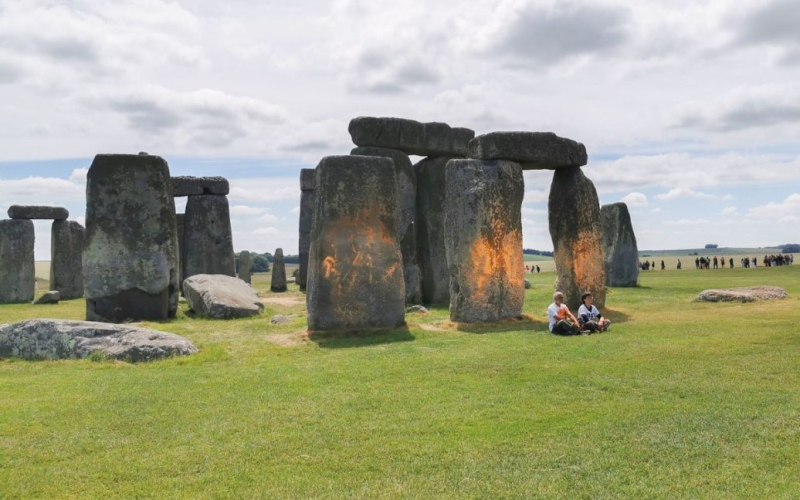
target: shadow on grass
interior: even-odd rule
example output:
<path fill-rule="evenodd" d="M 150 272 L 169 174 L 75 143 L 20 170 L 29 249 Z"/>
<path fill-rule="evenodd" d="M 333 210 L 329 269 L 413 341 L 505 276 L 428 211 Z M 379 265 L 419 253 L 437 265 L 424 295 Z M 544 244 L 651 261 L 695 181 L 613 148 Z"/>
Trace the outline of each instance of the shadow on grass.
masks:
<path fill-rule="evenodd" d="M 493 323 L 452 323 L 452 327 L 459 331 L 478 334 L 521 331 L 545 332 L 549 331 L 547 322 L 524 314 L 520 319 L 508 319 Z"/>
<path fill-rule="evenodd" d="M 612 329 L 614 324 L 623 324 L 630 320 L 630 316 L 620 311 L 616 311 L 612 309 L 604 309 L 603 312 L 604 316 L 611 320 L 612 324 Z"/>
<path fill-rule="evenodd" d="M 322 348 L 336 349 L 361 347 L 395 343 L 400 342 L 407 342 L 415 340 L 415 336 L 409 331 L 408 327 L 385 330 L 370 330 L 354 332 L 310 332 L 308 338 Z"/>

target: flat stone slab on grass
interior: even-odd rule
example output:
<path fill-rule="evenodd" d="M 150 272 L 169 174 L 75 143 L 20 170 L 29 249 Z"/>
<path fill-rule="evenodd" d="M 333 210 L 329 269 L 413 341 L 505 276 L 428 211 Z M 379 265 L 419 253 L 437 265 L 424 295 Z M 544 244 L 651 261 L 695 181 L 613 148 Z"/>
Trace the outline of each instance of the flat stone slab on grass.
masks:
<path fill-rule="evenodd" d="M 65 208 L 61 207 L 43 206 L 30 206 L 12 205 L 8 210 L 8 216 L 12 219 L 33 219 L 56 220 L 66 220 L 69 216 L 69 211 Z"/>
<path fill-rule="evenodd" d="M 469 142 L 469 157 L 486 160 L 497 160 L 502 159 L 514 161 L 520 163 L 523 170 L 529 170 L 556 169 L 564 167 L 579 167 L 587 164 L 587 153 L 584 145 L 573 140 L 560 137 L 551 132 L 494 132 L 476 137 Z"/>
<path fill-rule="evenodd" d="M 197 314 L 201 316 L 216 319 L 226 319 L 247 317 L 260 314 L 264 308 L 263 303 L 251 286 L 240 279 L 225 275 L 215 275 L 199 274 L 186 279 L 183 284 L 184 295 L 190 308 Z"/>
<path fill-rule="evenodd" d="M 229 194 L 230 189 L 228 180 L 220 176 L 208 177 L 180 176 L 172 177 L 173 195 L 176 197 L 207 194 L 225 195 Z"/>
<path fill-rule="evenodd" d="M 351 120 L 348 130 L 354 143 L 360 147 L 379 147 L 397 149 L 410 155 L 429 156 L 451 155 L 460 156 L 466 156 L 469 142 L 474 136 L 474 131 L 466 128 L 453 128 L 446 124 L 437 122 L 423 123 L 413 120 L 399 118 L 381 117 L 358 117 Z"/>
<path fill-rule="evenodd" d="M 130 326 L 96 322 L 48 319 L 34 319 L 0 327 L 0 357 L 15 357 L 31 360 L 84 358 L 97 351 L 108 357 L 134 362 L 155 360 L 173 356 L 189 355 L 197 352 L 197 348 L 188 340 L 175 334 Z"/>
<path fill-rule="evenodd" d="M 723 289 L 711 289 L 703 291 L 697 296 L 696 301 L 715 302 L 754 302 L 760 300 L 778 300 L 788 298 L 788 294 L 783 288 L 772 286 L 755 286 L 753 287 L 746 287 Z"/>
<path fill-rule="evenodd" d="M 32 303 L 36 305 L 45 304 L 56 304 L 60 302 L 61 296 L 60 292 L 56 291 L 49 291 L 45 293 L 40 297 Z"/>

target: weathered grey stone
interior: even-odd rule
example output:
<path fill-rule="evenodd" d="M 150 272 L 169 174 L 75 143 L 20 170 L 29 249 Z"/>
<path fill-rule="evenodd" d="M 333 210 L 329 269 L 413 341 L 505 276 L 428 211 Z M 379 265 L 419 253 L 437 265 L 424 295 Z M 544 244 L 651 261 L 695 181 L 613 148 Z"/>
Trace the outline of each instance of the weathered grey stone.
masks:
<path fill-rule="evenodd" d="M 351 151 L 351 155 L 372 156 L 391 158 L 394 162 L 395 176 L 398 188 L 398 212 L 397 229 L 403 260 L 403 266 L 407 304 L 418 304 L 422 301 L 421 286 L 421 274 L 417 262 L 416 229 L 415 225 L 416 213 L 416 176 L 414 172 L 414 168 L 408 155 L 400 150 L 386 148 L 368 147 L 358 147 Z"/>
<path fill-rule="evenodd" d="M 416 221 L 417 260 L 421 274 L 421 286 L 423 302 L 427 304 L 446 305 L 450 300 L 450 276 L 447 265 L 445 243 L 444 219 L 446 190 L 445 175 L 445 166 L 452 157 L 429 157 L 414 165 L 417 182 Z"/>
<path fill-rule="evenodd" d="M 69 212 L 66 208 L 49 206 L 28 206 L 12 205 L 8 210 L 8 214 L 11 219 L 35 219 L 58 220 L 66 220 L 69 216 Z"/>
<path fill-rule="evenodd" d="M 56 291 L 50 291 L 46 292 L 36 300 L 32 303 L 36 305 L 47 304 L 58 304 L 61 298 L 60 292 Z"/>
<path fill-rule="evenodd" d="M 331 156 L 322 159 L 317 169 L 315 189 L 316 201 L 314 211 L 307 286 L 307 306 L 309 330 L 314 331 L 345 331 L 396 327 L 404 324 L 405 288 L 401 255 L 397 233 L 397 189 L 392 161 L 386 158 L 362 156 Z"/>
<path fill-rule="evenodd" d="M 225 319 L 246 317 L 260 314 L 263 310 L 263 304 L 252 287 L 240 279 L 224 275 L 210 275 L 200 274 L 187 278 L 184 282 L 184 294 L 190 309 L 200 316 L 216 319 Z"/>
<path fill-rule="evenodd" d="M 96 155 L 87 175 L 86 235 L 83 256 L 83 270 L 87 312 L 87 319 L 115 322 L 130 320 L 161 320 L 174 317 L 178 302 L 178 250 L 175 205 L 171 190 L 169 167 L 163 158 L 147 155 Z"/>
<path fill-rule="evenodd" d="M 50 278 L 50 290 L 59 291 L 61 300 L 69 300 L 83 297 L 84 291 L 82 264 L 82 256 L 85 237 L 85 228 L 76 221 L 54 221 L 51 230 L 51 255 Z"/>
<path fill-rule="evenodd" d="M 184 280 L 183 272 L 184 258 L 183 253 L 185 246 L 184 238 L 185 228 L 185 214 L 176 214 L 176 220 L 178 244 L 178 262 L 177 266 L 179 281 L 179 289 L 182 294 L 183 278 Z"/>
<path fill-rule="evenodd" d="M 35 285 L 35 272 L 34 255 L 35 233 L 33 222 L 29 220 L 0 220 L 0 303 L 15 303 L 30 302 L 34 299 Z"/>
<path fill-rule="evenodd" d="M 155 360 L 173 356 L 189 355 L 197 352 L 197 348 L 186 339 L 174 334 L 130 326 L 95 322 L 47 319 L 34 319 L 0 327 L 0 357 L 14 357 L 26 359 L 61 359 L 84 358 L 97 351 L 106 357 L 134 362 Z"/>
<path fill-rule="evenodd" d="M 447 259 L 450 276 L 450 320 L 457 322 L 493 322 L 521 316 L 524 299 L 524 267 L 522 241 L 521 209 L 524 193 L 524 182 L 520 165 L 509 161 L 459 160 L 448 161 L 446 169 L 445 238 Z"/>
<path fill-rule="evenodd" d="M 314 187 L 315 169 L 302 169 L 300 177 L 301 191 L 299 222 L 299 264 L 298 275 L 296 280 L 301 291 L 306 291 L 308 263 L 312 224 L 314 201 Z"/>
<path fill-rule="evenodd" d="M 250 252 L 245 250 L 245 251 L 240 252 L 238 262 L 238 277 L 243 281 L 251 285 L 251 280 L 253 261 Z"/>
<path fill-rule="evenodd" d="M 222 177 L 204 177 L 182 176 L 172 177 L 173 195 L 177 197 L 208 194 L 219 195 L 228 195 L 230 190 L 228 180 Z"/>
<path fill-rule="evenodd" d="M 465 156 L 468 151 L 468 143 L 474 136 L 474 131 L 464 128 L 451 128 L 448 124 L 438 122 L 424 123 L 408 119 L 381 117 L 358 117 L 350 121 L 349 132 L 355 145 L 362 147 L 379 147 L 397 149 L 411 155 L 428 156 Z"/>
<path fill-rule="evenodd" d="M 227 197 L 223 195 L 200 195 L 189 196 L 185 212 L 183 263 L 183 272 L 184 280 L 198 274 L 203 274 L 235 276 L 235 257 L 233 246 L 229 206 Z"/>
<path fill-rule="evenodd" d="M 636 239 L 627 205 L 622 202 L 602 206 L 600 211 L 602 230 L 605 267 L 606 285 L 614 287 L 633 287 L 637 286 L 639 268 L 638 263 L 638 248 Z"/>
<path fill-rule="evenodd" d="M 430 311 L 428 309 L 421 305 L 413 305 L 406 308 L 406 313 L 409 314 L 413 313 L 422 314 L 429 314 Z"/>
<path fill-rule="evenodd" d="M 272 265 L 271 284 L 270 288 L 272 292 L 287 292 L 287 282 L 283 250 L 279 248 L 277 248 L 273 256 L 274 260 Z"/>
<path fill-rule="evenodd" d="M 779 300 L 788 298 L 788 294 L 785 289 L 773 286 L 755 286 L 753 287 L 744 287 L 724 289 L 712 289 L 701 292 L 695 300 L 709 302 L 726 302 L 730 301 L 739 302 L 754 302 L 760 300 Z"/>
<path fill-rule="evenodd" d="M 532 286 L 531 282 L 527 279 L 525 279 L 524 282 L 524 288 L 527 290 L 532 288 Z"/>
<path fill-rule="evenodd" d="M 549 198 L 549 229 L 554 249 L 554 259 L 558 275 L 556 288 L 565 294 L 565 302 L 570 309 L 574 311 L 580 306 L 582 292 L 592 292 L 595 306 L 604 308 L 606 295 L 602 234 L 599 202 L 595 188 L 591 180 L 587 178 L 578 166 L 555 170 Z"/>
<path fill-rule="evenodd" d="M 294 315 L 275 315 L 270 319 L 270 323 L 276 325 L 288 324 L 292 322 L 296 316 Z"/>
<path fill-rule="evenodd" d="M 584 145 L 573 140 L 559 137 L 552 132 L 494 132 L 473 138 L 469 144 L 469 157 L 487 160 L 504 159 L 519 162 L 524 170 L 535 169 L 556 169 L 560 168 L 587 165 L 587 153 Z"/>

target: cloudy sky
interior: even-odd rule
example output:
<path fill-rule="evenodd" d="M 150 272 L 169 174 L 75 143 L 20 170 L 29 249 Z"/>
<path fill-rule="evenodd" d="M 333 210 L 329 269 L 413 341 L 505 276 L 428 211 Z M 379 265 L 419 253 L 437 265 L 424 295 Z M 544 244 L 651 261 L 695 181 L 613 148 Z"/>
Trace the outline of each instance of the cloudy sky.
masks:
<path fill-rule="evenodd" d="M 800 240 L 800 3 L 795 0 L 637 0 L 475 0 L 471 2 L 409 0 L 181 1 L 145 0 L 0 0 L 0 204 L 55 204 L 67 206 L 75 220 L 83 218 L 85 173 L 95 153 L 147 151 L 167 158 L 174 175 L 223 175 L 232 181 L 231 203 L 236 250 L 297 252 L 298 169 L 315 165 L 321 156 L 349 153 L 348 120 L 359 115 L 398 116 L 473 128 L 478 134 L 498 130 L 550 131 L 585 143 L 591 156 L 586 171 L 598 188 L 602 204 L 624 200 L 631 208 L 640 249 L 690 248 L 713 242 L 725 246 L 761 246 Z M 524 216 L 525 246 L 549 250 L 546 203 L 551 173 L 527 172 Z M 49 255 L 49 225 L 37 222 L 37 259 Z"/>

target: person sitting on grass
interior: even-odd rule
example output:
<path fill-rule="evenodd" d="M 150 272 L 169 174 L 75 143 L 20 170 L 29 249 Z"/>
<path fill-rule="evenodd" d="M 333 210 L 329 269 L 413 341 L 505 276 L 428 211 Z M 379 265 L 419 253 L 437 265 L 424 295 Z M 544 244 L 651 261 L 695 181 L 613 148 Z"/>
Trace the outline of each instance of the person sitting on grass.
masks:
<path fill-rule="evenodd" d="M 593 297 L 591 293 L 584 293 L 582 296 L 582 302 L 583 302 L 578 311 L 579 324 L 582 331 L 587 330 L 592 333 L 599 331 L 606 331 L 609 329 L 611 322 L 600 313 L 596 306 L 593 305 Z"/>
<path fill-rule="evenodd" d="M 578 326 L 579 322 L 564 303 L 564 294 L 558 290 L 553 296 L 553 303 L 548 307 L 547 311 L 549 319 L 549 329 L 551 333 L 562 335 L 575 335 L 579 333 Z"/>

